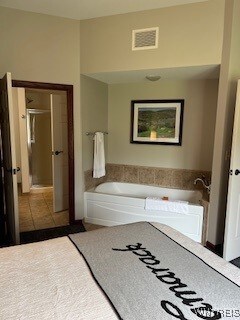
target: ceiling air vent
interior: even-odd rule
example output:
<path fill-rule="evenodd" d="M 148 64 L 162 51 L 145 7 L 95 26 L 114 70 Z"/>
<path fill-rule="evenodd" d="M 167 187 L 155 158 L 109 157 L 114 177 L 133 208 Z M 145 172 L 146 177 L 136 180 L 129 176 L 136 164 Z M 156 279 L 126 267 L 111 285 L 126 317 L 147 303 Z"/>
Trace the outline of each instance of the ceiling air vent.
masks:
<path fill-rule="evenodd" d="M 158 27 L 154 27 L 152 28 L 140 29 L 132 31 L 132 50 L 142 50 L 158 48 L 158 35 L 159 29 Z"/>

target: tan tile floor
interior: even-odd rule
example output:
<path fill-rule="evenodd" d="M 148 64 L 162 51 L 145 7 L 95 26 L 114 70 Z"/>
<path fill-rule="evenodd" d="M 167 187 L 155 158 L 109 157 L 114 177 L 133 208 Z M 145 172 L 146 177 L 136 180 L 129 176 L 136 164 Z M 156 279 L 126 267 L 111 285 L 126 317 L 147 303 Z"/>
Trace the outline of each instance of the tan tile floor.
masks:
<path fill-rule="evenodd" d="M 64 211 L 55 213 L 53 211 L 53 195 L 52 191 L 46 192 L 42 193 L 24 194 L 23 195 L 19 194 L 19 214 L 20 228 L 20 232 L 30 231 L 60 226 L 69 225 L 69 215 L 68 211 Z"/>

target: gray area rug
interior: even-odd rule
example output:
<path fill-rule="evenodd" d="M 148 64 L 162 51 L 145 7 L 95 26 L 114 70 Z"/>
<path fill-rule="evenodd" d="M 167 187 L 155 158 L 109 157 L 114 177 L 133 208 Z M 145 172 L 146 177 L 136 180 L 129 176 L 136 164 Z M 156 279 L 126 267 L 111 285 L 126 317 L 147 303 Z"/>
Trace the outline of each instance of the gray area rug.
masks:
<path fill-rule="evenodd" d="M 20 235 L 20 243 L 23 244 L 47 240 L 59 237 L 68 236 L 69 234 L 83 232 L 86 230 L 81 222 L 79 224 L 75 225 L 70 225 L 44 229 L 25 232 L 21 232 Z"/>
<path fill-rule="evenodd" d="M 229 311 L 232 319 L 239 319 L 240 311 L 240 288 L 235 284 L 213 269 L 192 253 L 181 246 L 149 223 L 141 222 L 122 226 L 117 226 L 86 233 L 70 235 L 69 237 L 83 256 L 89 267 L 93 276 L 112 304 L 120 318 L 126 320 L 180 319 L 184 320 L 207 319 L 229 319 Z"/>

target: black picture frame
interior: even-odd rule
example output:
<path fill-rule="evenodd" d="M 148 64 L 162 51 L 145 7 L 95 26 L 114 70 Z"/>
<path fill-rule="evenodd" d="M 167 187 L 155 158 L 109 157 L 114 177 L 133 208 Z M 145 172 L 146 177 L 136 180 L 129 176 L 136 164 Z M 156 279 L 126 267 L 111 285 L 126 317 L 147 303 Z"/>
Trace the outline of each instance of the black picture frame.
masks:
<path fill-rule="evenodd" d="M 183 117 L 184 111 L 184 99 L 169 99 L 165 100 L 131 100 L 131 131 L 130 142 L 138 144 L 150 144 L 167 145 L 182 146 Z"/>

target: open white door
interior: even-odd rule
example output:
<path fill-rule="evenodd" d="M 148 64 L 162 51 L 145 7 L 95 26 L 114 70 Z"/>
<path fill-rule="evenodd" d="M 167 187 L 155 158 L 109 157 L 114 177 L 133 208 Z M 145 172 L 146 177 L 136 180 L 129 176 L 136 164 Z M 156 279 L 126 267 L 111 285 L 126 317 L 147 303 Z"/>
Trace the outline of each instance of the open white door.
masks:
<path fill-rule="evenodd" d="M 233 133 L 232 148 L 231 155 L 230 172 L 228 192 L 227 208 L 225 229 L 224 244 L 223 258 L 228 261 L 232 260 L 240 256 L 240 80 L 238 80 L 238 84 L 236 102 Z"/>
<path fill-rule="evenodd" d="M 19 243 L 19 227 L 18 204 L 17 175 L 15 145 L 14 121 L 13 114 L 12 91 L 11 78 L 11 74 L 7 73 L 4 78 L 0 80 L 0 84 L 1 106 L 1 130 L 3 161 L 4 185 L 4 196 L 6 212 L 7 224 L 9 235 L 14 243 L 17 244 Z"/>
<path fill-rule="evenodd" d="M 52 167 L 53 177 L 53 211 L 58 212 L 69 209 L 69 198 L 68 175 L 68 142 L 67 119 L 67 106 L 66 95 L 62 94 L 51 94 L 51 116 L 52 138 Z"/>
<path fill-rule="evenodd" d="M 27 124 L 26 103 L 25 92 L 25 88 L 12 88 L 13 98 L 14 118 L 16 131 L 15 132 L 16 153 L 17 165 L 22 169 L 18 174 L 18 182 L 21 183 L 22 189 L 22 193 L 29 193 L 30 191 L 29 163 L 28 152 L 28 147 Z"/>

